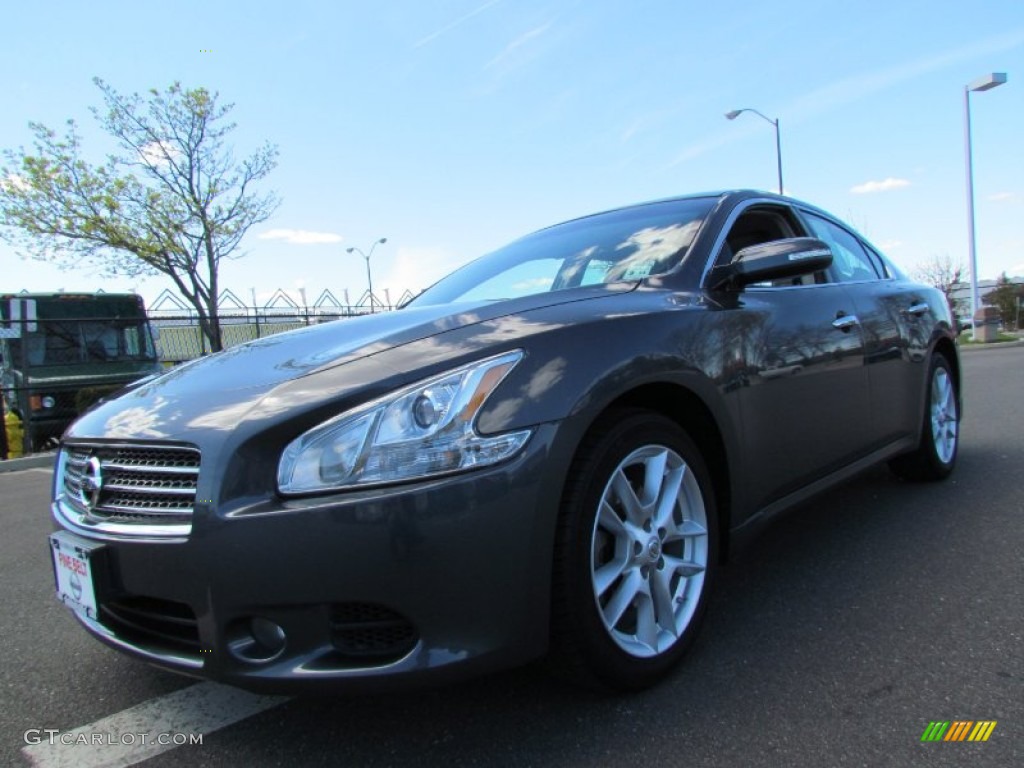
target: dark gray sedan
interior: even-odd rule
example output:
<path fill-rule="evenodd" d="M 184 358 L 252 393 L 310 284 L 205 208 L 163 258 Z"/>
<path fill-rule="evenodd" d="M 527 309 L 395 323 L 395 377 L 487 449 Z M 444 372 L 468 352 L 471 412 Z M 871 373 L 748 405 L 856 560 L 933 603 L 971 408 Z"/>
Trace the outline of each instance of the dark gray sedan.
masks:
<path fill-rule="evenodd" d="M 938 480 L 950 474 L 956 459 L 960 410 L 960 369 L 949 308 L 939 291 L 910 281 L 864 239 L 825 212 L 791 199 L 758 192 L 729 192 L 658 201 L 593 215 L 539 231 L 456 271 L 397 312 L 346 320 L 262 339 L 185 365 L 93 409 L 66 431 L 59 456 L 52 510 L 60 529 L 51 538 L 58 595 L 100 641 L 166 668 L 260 690 L 347 689 L 444 680 L 526 662 L 543 655 L 584 682 L 614 689 L 637 689 L 658 681 L 679 661 L 697 631 L 718 566 L 734 545 L 778 512 L 882 460 L 907 479 Z"/>

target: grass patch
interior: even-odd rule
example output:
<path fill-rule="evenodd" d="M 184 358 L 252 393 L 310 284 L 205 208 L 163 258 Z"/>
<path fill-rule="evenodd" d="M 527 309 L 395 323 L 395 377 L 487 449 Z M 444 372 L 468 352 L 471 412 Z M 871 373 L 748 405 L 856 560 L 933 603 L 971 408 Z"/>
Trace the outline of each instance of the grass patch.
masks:
<path fill-rule="evenodd" d="M 975 341 L 970 331 L 965 331 L 957 341 L 960 345 L 972 345 L 983 346 L 988 343 L 994 343 L 992 342 L 983 342 Z M 1010 334 L 1000 332 L 994 342 L 1010 342 L 1018 341 L 1020 337 Z"/>

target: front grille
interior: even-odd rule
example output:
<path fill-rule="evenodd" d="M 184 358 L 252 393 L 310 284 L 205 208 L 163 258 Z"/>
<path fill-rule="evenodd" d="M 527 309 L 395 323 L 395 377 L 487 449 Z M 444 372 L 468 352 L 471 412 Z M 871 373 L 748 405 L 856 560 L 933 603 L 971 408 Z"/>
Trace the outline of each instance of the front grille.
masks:
<path fill-rule="evenodd" d="M 100 604 L 100 622 L 124 641 L 158 651 L 168 651 L 199 657 L 201 647 L 196 616 L 188 605 L 171 601 L 148 597 L 132 596 Z"/>
<path fill-rule="evenodd" d="M 332 644 L 339 655 L 349 660 L 383 664 L 397 660 L 412 650 L 418 638 L 414 626 L 404 617 L 385 606 L 363 603 L 345 603 L 332 606 L 330 618 L 330 628 Z"/>
<path fill-rule="evenodd" d="M 124 534 L 143 533 L 141 528 L 134 530 L 130 526 L 146 526 L 145 534 L 160 535 L 159 528 L 173 529 L 176 536 L 189 531 L 194 507 L 200 461 L 199 450 L 189 447 L 140 445 L 92 446 L 75 444 L 64 447 L 61 463 L 62 471 L 63 501 L 74 514 L 75 521 L 99 530 Z"/>

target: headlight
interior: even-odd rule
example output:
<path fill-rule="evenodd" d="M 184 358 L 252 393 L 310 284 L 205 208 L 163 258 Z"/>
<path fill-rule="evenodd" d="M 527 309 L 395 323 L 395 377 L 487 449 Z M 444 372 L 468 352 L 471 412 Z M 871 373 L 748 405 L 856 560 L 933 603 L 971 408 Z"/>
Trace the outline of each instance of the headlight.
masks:
<path fill-rule="evenodd" d="M 524 355 L 520 350 L 483 360 L 424 380 L 322 423 L 288 444 L 282 455 L 277 473 L 280 492 L 290 494 L 340 489 L 367 484 L 391 482 L 442 474 L 493 464 L 514 455 L 531 435 L 530 429 L 486 437 L 475 432 L 475 419 L 490 394 Z"/>

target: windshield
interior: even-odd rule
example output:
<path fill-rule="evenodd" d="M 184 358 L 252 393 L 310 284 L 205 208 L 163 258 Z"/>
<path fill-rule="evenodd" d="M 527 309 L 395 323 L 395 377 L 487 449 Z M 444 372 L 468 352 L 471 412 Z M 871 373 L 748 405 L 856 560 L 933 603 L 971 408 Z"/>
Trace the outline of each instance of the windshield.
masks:
<path fill-rule="evenodd" d="M 29 367 L 117 361 L 154 360 L 156 356 L 148 326 L 145 321 L 122 319 L 103 320 L 91 319 L 87 320 L 46 320 L 38 322 L 38 330 L 25 334 L 25 362 Z M 21 361 L 20 340 L 11 340 L 13 364 L 17 365 Z"/>
<path fill-rule="evenodd" d="M 464 301 L 495 301 L 595 284 L 637 280 L 667 272 L 680 263 L 708 211 L 715 201 L 712 197 L 647 204 L 579 219 L 536 232 L 477 260 L 453 273 L 422 293 L 412 302 L 417 306 Z"/>

